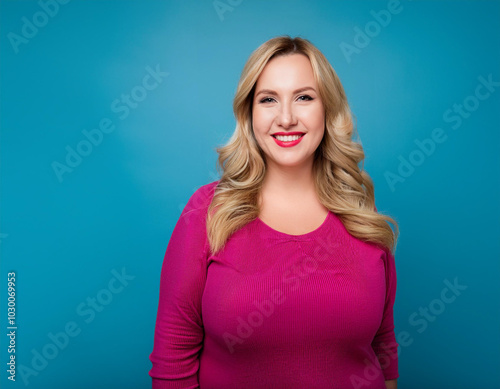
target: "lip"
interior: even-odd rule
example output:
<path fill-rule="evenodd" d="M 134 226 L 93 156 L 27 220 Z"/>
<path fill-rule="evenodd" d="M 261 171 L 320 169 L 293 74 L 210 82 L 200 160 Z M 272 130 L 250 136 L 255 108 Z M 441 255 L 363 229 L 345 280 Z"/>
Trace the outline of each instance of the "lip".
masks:
<path fill-rule="evenodd" d="M 279 146 L 284 147 L 292 147 L 298 144 L 304 138 L 305 134 L 306 133 L 297 132 L 293 132 L 295 133 L 280 133 L 272 134 L 272 136 L 274 140 Z M 279 140 L 274 137 L 274 135 L 302 135 L 300 138 L 294 141 L 284 142 Z"/>
<path fill-rule="evenodd" d="M 271 134 L 271 136 L 280 135 L 301 135 L 306 133 L 300 132 L 277 132 L 273 134 Z"/>

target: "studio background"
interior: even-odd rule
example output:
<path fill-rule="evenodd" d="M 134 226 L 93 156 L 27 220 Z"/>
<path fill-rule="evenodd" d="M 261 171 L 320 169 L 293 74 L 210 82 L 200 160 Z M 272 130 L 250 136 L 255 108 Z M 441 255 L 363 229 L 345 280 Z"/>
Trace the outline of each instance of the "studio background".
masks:
<path fill-rule="evenodd" d="M 500 244 L 500 134 L 500 1 L 254 1 L 246 0 L 152 1 L 4 1 L 0 1 L 1 249 L 1 331 L 7 333 L 7 275 L 16 272 L 16 382 L 8 381 L 9 336 L 1 336 L 1 388 L 71 389 L 147 388 L 151 386 L 149 354 L 152 350 L 161 265 L 172 230 L 190 196 L 199 187 L 217 179 L 215 147 L 227 141 L 235 128 L 231 103 L 243 65 L 252 51 L 269 38 L 284 34 L 307 38 L 328 57 L 344 85 L 366 155 L 364 167 L 374 180 L 377 210 L 396 217 L 401 233 L 395 256 L 398 278 L 395 312 L 396 335 L 400 341 L 398 388 L 500 389 L 500 312 L 499 308 Z"/>

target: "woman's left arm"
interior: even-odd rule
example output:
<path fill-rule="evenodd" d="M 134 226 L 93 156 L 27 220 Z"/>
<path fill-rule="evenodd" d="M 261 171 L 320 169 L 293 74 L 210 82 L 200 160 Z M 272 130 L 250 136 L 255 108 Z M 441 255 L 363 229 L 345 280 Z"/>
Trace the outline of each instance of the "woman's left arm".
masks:
<path fill-rule="evenodd" d="M 394 380 L 387 380 L 385 381 L 386 389 L 397 389 L 397 379 L 392 379 Z"/>
<path fill-rule="evenodd" d="M 385 248 L 383 255 L 385 271 L 386 295 L 382 321 L 380 326 L 372 342 L 372 347 L 379 361 L 385 380 L 387 388 L 395 389 L 395 386 L 387 386 L 387 383 L 394 385 L 391 381 L 395 380 L 399 377 L 398 372 L 398 345 L 395 334 L 394 317 L 393 307 L 395 302 L 397 283 L 395 260 L 394 256 L 389 249 Z"/>

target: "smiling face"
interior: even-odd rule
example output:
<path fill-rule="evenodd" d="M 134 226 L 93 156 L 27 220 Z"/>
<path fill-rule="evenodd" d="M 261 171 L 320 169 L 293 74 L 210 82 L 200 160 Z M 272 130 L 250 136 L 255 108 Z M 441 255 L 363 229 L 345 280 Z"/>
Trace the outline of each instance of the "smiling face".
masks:
<path fill-rule="evenodd" d="M 269 167 L 295 167 L 313 163 L 314 153 L 323 138 L 325 125 L 324 107 L 320 98 L 317 84 L 315 80 L 311 64 L 307 56 L 299 54 L 277 56 L 269 61 L 260 75 L 256 84 L 252 112 L 253 130 L 257 141 L 264 152 Z"/>

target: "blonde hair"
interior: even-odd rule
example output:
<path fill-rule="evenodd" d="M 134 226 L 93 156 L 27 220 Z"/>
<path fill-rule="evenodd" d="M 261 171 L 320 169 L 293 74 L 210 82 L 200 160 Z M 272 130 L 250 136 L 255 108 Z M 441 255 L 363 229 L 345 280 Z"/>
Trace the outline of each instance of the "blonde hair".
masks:
<path fill-rule="evenodd" d="M 244 66 L 233 102 L 233 109 L 237 124 L 234 132 L 226 145 L 215 149 L 219 155 L 217 163 L 217 169 L 221 176 L 208 209 L 207 220 L 207 236 L 212 253 L 216 253 L 224 247 L 226 242 L 233 233 L 259 216 L 258 198 L 266 172 L 265 154 L 257 142 L 252 129 L 252 106 L 256 82 L 267 63 L 276 56 L 295 54 L 303 54 L 309 58 L 325 112 L 325 134 L 315 153 L 313 167 L 313 173 L 318 197 L 323 205 L 338 216 L 349 233 L 359 239 L 379 245 L 394 251 L 399 231 L 396 221 L 390 217 L 379 213 L 375 210 L 373 182 L 367 173 L 357 165 L 365 159 L 362 146 L 351 139 L 355 131 L 352 116 L 343 87 L 336 73 L 324 55 L 309 41 L 300 37 L 278 36 L 265 42 L 252 53 Z M 395 233 L 391 228 L 388 222 L 394 223 Z"/>

